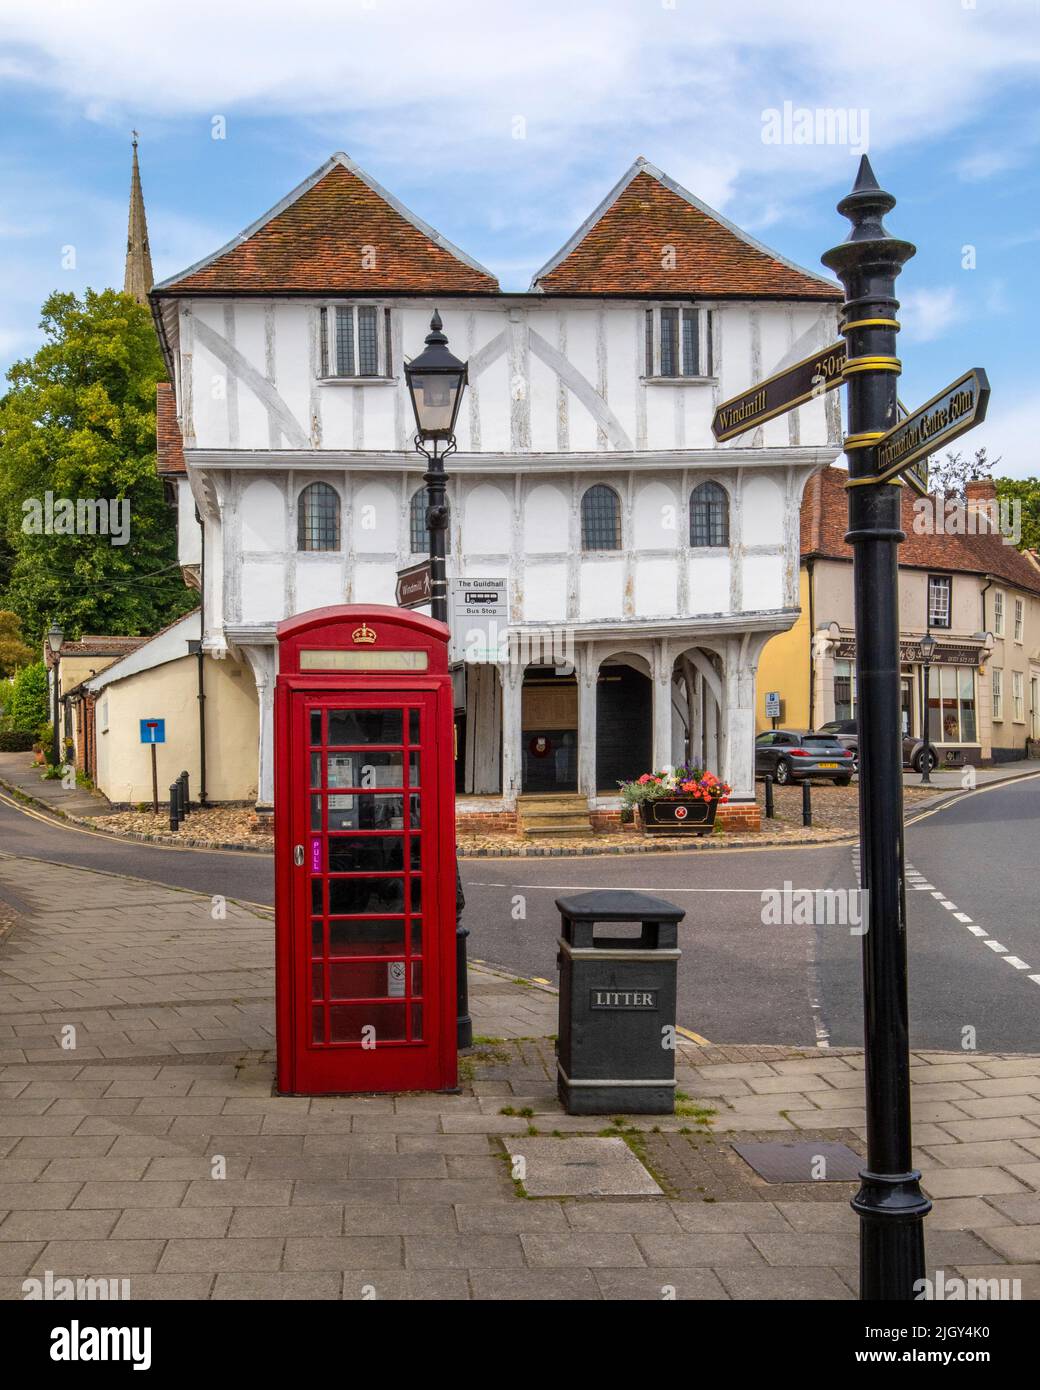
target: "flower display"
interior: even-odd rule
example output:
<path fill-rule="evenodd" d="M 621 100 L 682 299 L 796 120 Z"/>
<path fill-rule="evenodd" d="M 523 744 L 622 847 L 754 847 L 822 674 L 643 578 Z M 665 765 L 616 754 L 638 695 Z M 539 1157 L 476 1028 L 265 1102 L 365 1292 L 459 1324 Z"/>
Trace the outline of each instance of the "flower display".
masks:
<path fill-rule="evenodd" d="M 634 806 L 662 798 L 726 803 L 733 789 L 713 773 L 698 767 L 683 765 L 673 768 L 667 768 L 657 772 L 645 772 L 636 779 L 618 783 L 623 805 Z"/>

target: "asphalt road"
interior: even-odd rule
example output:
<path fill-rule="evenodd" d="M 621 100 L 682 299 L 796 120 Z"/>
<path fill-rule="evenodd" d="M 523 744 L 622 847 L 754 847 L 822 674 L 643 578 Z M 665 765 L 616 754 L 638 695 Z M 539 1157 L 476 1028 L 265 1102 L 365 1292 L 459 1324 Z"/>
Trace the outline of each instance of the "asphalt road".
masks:
<path fill-rule="evenodd" d="M 463 861 L 471 955 L 516 974 L 556 981 L 557 895 L 595 887 L 632 888 L 658 893 L 687 909 L 680 931 L 679 1024 L 715 1042 L 857 1045 L 862 1041 L 860 937 L 851 925 L 764 922 L 762 892 L 855 888 L 853 850 L 847 845 L 746 851 L 718 850 L 593 858 L 472 859 Z M 1040 777 L 981 789 L 907 827 L 911 1041 L 915 1046 L 959 1049 L 968 1028 L 980 1050 L 1040 1050 L 1040 895 L 1036 888 L 1036 863 L 1040 840 Z M 6 852 L 128 875 L 259 904 L 273 901 L 273 863 L 265 855 L 148 846 L 84 832 L 32 815 L 0 796 L 0 848 Z"/>

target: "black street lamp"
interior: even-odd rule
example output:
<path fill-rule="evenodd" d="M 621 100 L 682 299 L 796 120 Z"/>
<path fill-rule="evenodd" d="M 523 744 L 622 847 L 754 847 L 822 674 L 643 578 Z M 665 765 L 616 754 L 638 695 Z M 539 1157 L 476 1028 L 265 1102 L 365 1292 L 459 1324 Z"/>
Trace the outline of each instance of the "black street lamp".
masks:
<path fill-rule="evenodd" d="M 879 481 L 878 441 L 898 420 L 897 389 L 898 374 L 896 277 L 916 247 L 889 234 L 882 221 L 896 200 L 879 187 L 867 157 L 863 155 L 853 189 L 837 206 L 852 224 L 848 238 L 821 258 L 842 282 L 845 292 L 842 332 L 846 339 L 848 530 L 845 539 L 853 548 L 855 627 L 857 638 L 861 882 L 867 893 L 867 929 L 862 938 L 864 993 L 867 1159 L 853 1207 L 860 1219 L 860 1299 L 909 1301 L 918 1296 L 915 1283 L 925 1276 L 924 1218 L 931 1207 L 913 1165 L 911 1137 L 906 917 L 903 839 L 902 737 L 898 592 L 898 546 L 905 538 L 900 526 L 900 487 Z"/>
<path fill-rule="evenodd" d="M 443 460 L 456 451 L 455 424 L 467 380 L 467 365 L 450 353 L 439 313 L 435 309 L 423 352 L 403 366 L 417 427 L 414 447 L 427 459 L 428 467 L 424 477 L 427 489 L 426 521 L 429 538 L 432 618 L 449 624 L 446 572 L 447 531 L 449 518 L 446 495 L 447 476 Z M 461 1048 L 472 1046 L 472 1021 L 469 1014 L 466 939 L 469 933 L 460 921 L 465 902 L 458 865 L 456 861 L 457 1046 Z"/>
<path fill-rule="evenodd" d="M 921 780 L 922 784 L 930 784 L 931 758 L 930 733 L 930 668 L 936 651 L 937 641 L 930 631 L 926 631 L 919 643 L 922 659 L 924 697 L 922 705 L 923 745 L 921 756 L 922 775 Z"/>
<path fill-rule="evenodd" d="M 47 632 L 47 643 L 52 656 L 52 679 L 53 683 L 52 716 L 52 763 L 56 768 L 61 763 L 59 733 L 59 694 L 60 652 L 63 642 L 64 634 L 62 629 L 55 621 Z"/>

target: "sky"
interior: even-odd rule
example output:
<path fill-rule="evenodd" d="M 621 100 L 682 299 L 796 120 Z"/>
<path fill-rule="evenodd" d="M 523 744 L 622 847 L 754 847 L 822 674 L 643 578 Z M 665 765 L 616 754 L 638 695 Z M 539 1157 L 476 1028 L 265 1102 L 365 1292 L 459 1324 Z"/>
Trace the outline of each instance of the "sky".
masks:
<path fill-rule="evenodd" d="M 132 128 L 137 130 L 155 278 L 163 279 L 215 250 L 272 206 L 337 150 L 343 150 L 411 209 L 496 274 L 504 289 L 523 290 L 640 154 L 779 253 L 809 268 L 849 230 L 833 205 L 851 186 L 861 152 L 868 151 L 879 182 L 899 199 L 886 225 L 919 248 L 899 280 L 903 400 L 912 410 L 972 366 L 986 368 L 992 389 L 988 420 L 958 443 L 966 453 L 985 445 L 999 475 L 1040 475 L 1035 423 L 1040 414 L 1035 313 L 1040 285 L 1040 0 L 873 0 L 870 6 L 783 0 L 292 0 L 179 0 L 175 6 L 147 0 L 0 0 L 0 371 L 39 345 L 39 306 L 51 290 L 123 285 Z"/>

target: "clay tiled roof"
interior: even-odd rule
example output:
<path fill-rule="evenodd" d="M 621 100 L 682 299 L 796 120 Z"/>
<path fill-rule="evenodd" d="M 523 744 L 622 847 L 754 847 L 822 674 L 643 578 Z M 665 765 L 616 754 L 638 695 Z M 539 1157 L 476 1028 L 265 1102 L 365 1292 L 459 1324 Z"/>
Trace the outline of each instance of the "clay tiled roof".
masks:
<path fill-rule="evenodd" d="M 85 635 L 80 639 L 62 641 L 59 658 L 74 656 L 105 656 L 120 657 L 130 654 L 150 639 L 144 636 L 100 635 Z M 49 645 L 44 642 L 44 655 L 47 666 L 53 665 L 53 659 Z"/>
<path fill-rule="evenodd" d="M 157 383 L 156 414 L 157 450 L 157 470 L 160 476 L 182 475 L 186 473 L 182 436 L 178 422 L 176 402 L 172 384 L 166 380 Z"/>
<path fill-rule="evenodd" d="M 1040 594 L 1040 566 L 1027 554 L 1005 543 L 998 533 L 985 530 L 981 521 L 975 534 L 920 534 L 914 529 L 916 493 L 908 486 L 901 489 L 901 525 L 907 539 L 899 547 L 899 566 L 945 572 L 959 572 L 994 576 L 1019 589 Z M 847 526 L 847 471 L 831 466 L 814 475 L 806 486 L 801 512 L 801 558 L 818 557 L 852 561 L 852 549 L 843 541 Z"/>
<path fill-rule="evenodd" d="M 339 152 L 272 210 L 213 256 L 156 286 L 156 292 L 311 293 L 496 293 L 499 285 L 493 276 L 402 206 L 344 155 Z"/>
<path fill-rule="evenodd" d="M 531 288 L 563 294 L 758 297 L 842 301 L 843 293 L 834 281 L 795 266 L 748 236 L 646 161 L 640 158 L 575 236 L 535 277 Z M 668 247 L 674 248 L 674 269 L 667 253 Z"/>

